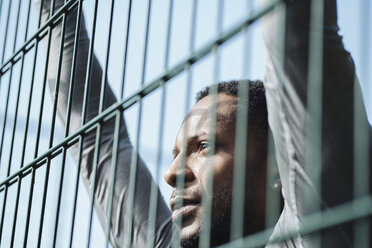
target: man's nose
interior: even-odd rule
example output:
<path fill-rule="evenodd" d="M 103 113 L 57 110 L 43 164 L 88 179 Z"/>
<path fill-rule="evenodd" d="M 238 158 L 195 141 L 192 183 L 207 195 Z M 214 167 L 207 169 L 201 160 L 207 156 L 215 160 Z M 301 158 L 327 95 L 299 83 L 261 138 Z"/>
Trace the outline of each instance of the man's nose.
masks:
<path fill-rule="evenodd" d="M 187 164 L 187 159 L 182 159 L 182 156 L 178 156 L 172 163 L 171 165 L 166 172 L 164 176 L 165 181 L 172 187 L 176 187 L 177 181 L 177 177 L 181 178 L 184 177 L 185 185 L 186 187 L 188 182 L 192 182 L 195 178 L 195 176 L 192 170 Z"/>

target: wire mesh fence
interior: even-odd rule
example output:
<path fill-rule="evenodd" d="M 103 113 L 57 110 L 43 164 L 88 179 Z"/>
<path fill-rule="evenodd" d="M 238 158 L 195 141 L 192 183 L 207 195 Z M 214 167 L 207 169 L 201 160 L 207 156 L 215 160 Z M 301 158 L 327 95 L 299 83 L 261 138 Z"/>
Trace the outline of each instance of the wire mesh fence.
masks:
<path fill-rule="evenodd" d="M 370 174 L 371 135 L 365 107 L 369 110 L 371 37 L 371 3 L 367 0 L 359 0 L 359 35 L 352 45 L 361 50 L 351 52 L 356 61 L 356 68 L 338 33 L 336 1 L 311 0 L 234 1 L 167 1 L 145 0 L 138 1 L 48 0 L 0 0 L 0 131 L 0 247 L 171 247 L 186 246 L 259 247 L 266 246 L 293 247 L 370 247 L 370 217 L 372 210 Z M 207 91 L 200 93 L 195 107 L 193 100 L 195 93 L 211 84 Z M 245 79 L 265 78 L 265 93 L 260 82 Z M 351 4 L 339 1 L 339 12 Z M 229 81 L 224 87 L 214 84 L 222 81 Z M 263 36 L 257 22 L 262 22 Z"/>

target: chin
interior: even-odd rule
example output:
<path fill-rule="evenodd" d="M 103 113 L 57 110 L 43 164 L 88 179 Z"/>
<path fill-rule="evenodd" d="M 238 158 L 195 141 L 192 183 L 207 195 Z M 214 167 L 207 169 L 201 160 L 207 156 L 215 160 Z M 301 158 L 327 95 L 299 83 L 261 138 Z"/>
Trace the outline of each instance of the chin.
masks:
<path fill-rule="evenodd" d="M 200 232 L 200 221 L 196 218 L 192 218 L 194 219 L 185 220 L 184 224 L 183 222 L 183 226 L 179 231 L 179 235 L 180 239 L 181 247 L 198 247 Z"/>
<path fill-rule="evenodd" d="M 217 195 L 220 197 L 214 197 L 213 202 L 212 210 L 211 229 L 211 246 L 217 246 L 229 242 L 230 238 L 230 227 L 231 205 L 231 191 L 227 190 L 223 187 L 220 187 Z M 182 248 L 190 247 L 188 248 L 198 247 L 200 235 L 203 233 L 203 211 L 201 207 L 194 212 L 182 218 L 182 228 L 178 228 L 181 246 Z"/>
<path fill-rule="evenodd" d="M 179 230 L 180 244 L 182 248 L 191 248 L 198 247 L 200 236 L 203 232 L 203 228 L 197 220 L 193 220 L 195 221 L 186 225 L 185 225 Z M 211 246 L 217 246 L 225 243 L 229 241 L 230 233 L 230 229 L 225 227 L 230 225 L 225 221 L 217 223 L 212 220 L 211 233 Z M 217 220 L 214 217 L 213 220 Z"/>
<path fill-rule="evenodd" d="M 195 233 L 185 237 L 181 237 L 180 240 L 180 244 L 182 248 L 197 248 L 199 243 L 200 232 L 197 232 Z"/>

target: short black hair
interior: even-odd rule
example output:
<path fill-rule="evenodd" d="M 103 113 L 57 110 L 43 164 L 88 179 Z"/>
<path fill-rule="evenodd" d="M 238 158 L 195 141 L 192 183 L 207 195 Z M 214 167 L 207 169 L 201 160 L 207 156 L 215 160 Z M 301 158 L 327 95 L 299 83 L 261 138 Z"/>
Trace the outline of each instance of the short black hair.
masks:
<path fill-rule="evenodd" d="M 253 142 L 255 146 L 260 150 L 257 152 L 263 156 L 267 155 L 268 134 L 269 130 L 268 125 L 267 109 L 264 84 L 261 80 L 233 80 L 231 81 L 224 81 L 212 86 L 214 87 L 217 87 L 218 94 L 222 93 L 234 96 L 239 97 L 239 90 L 249 89 L 248 118 L 248 133 L 255 133 L 255 138 Z M 210 94 L 211 90 L 211 85 L 198 92 L 196 98 L 196 102 L 198 102 L 202 99 Z"/>
<path fill-rule="evenodd" d="M 217 84 L 217 92 L 238 97 L 239 90 L 243 89 L 247 89 L 247 83 L 249 86 L 249 103 L 248 110 L 250 115 L 259 115 L 266 116 L 266 122 L 267 120 L 267 110 L 264 85 L 262 81 L 258 80 L 253 81 L 249 80 L 234 80 L 228 81 L 221 82 Z M 200 101 L 203 98 L 210 94 L 210 85 L 204 89 L 198 92 L 196 98 L 196 102 Z"/>

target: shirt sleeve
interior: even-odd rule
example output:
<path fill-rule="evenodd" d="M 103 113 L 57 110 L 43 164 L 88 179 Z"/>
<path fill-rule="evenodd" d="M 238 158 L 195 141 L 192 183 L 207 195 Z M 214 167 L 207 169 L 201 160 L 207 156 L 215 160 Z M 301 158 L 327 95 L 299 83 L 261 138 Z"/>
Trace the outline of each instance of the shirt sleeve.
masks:
<path fill-rule="evenodd" d="M 133 154 L 133 148 L 128 135 L 123 115 L 121 114 L 121 121 L 119 137 L 117 166 L 115 174 L 115 183 L 112 204 L 112 218 L 108 221 L 108 207 L 110 195 L 110 189 L 115 123 L 114 119 L 102 125 L 99 146 L 99 157 L 96 169 L 96 188 L 94 198 L 94 206 L 104 230 L 110 220 L 111 224 L 109 237 L 112 247 L 123 247 L 125 242 L 124 238 L 126 230 L 125 223 L 128 219 L 130 210 L 128 204 L 131 163 Z M 58 107 L 58 114 L 65 126 L 71 74 L 77 16 L 77 7 L 66 16 L 65 33 L 63 47 L 62 63 L 58 65 L 61 35 L 61 24 L 57 24 L 52 30 L 48 71 L 48 82 L 53 96 L 55 90 L 57 70 L 61 66 L 61 73 L 59 78 Z M 146 239 L 148 231 L 150 198 L 151 187 L 153 180 L 145 164 L 138 154 L 134 153 L 138 158 L 135 186 L 131 247 L 149 247 Z M 73 94 L 71 111 L 70 134 L 76 131 L 81 127 L 83 102 L 88 60 L 89 46 L 89 39 L 85 27 L 84 18 L 81 14 L 80 34 L 78 45 L 77 59 L 73 84 Z M 157 189 L 158 198 L 155 231 L 155 246 L 169 247 L 171 242 L 172 226 L 169 209 L 166 205 L 159 190 Z M 91 192 L 93 185 L 93 173 L 96 134 L 95 130 L 84 135 L 81 159 L 81 175 L 87 189 Z M 87 107 L 86 122 L 97 116 L 98 112 L 102 78 L 102 70 L 97 58 L 93 54 L 92 65 L 89 83 L 90 87 Z M 116 102 L 117 100 L 110 87 L 107 85 L 104 104 L 105 108 Z M 42 22 L 49 20 L 50 0 L 43 0 Z M 71 147 L 71 153 L 78 164 L 79 153 L 77 147 Z M 57 10 L 63 5 L 64 1 L 57 0 L 55 9 Z"/>
<path fill-rule="evenodd" d="M 262 20 L 264 38 L 268 52 L 265 85 L 268 110 L 268 117 L 275 141 L 277 162 L 282 184 L 282 192 L 285 203 L 284 209 L 272 235 L 273 238 L 298 230 L 304 225 L 304 217 L 318 211 L 325 211 L 330 208 L 353 200 L 353 157 L 354 103 L 364 106 L 361 98 L 354 98 L 354 86 L 356 91 L 360 91 L 356 78 L 354 64 L 350 55 L 343 46 L 342 38 L 338 33 L 336 0 L 324 0 L 324 25 L 322 29 L 323 40 L 322 45 L 318 48 L 323 50 L 320 69 L 321 81 L 321 95 L 311 95 L 308 89 L 316 82 L 309 81 L 310 39 L 310 15 L 311 3 L 316 1 L 300 0 L 280 4 Z M 267 246 L 312 247 L 351 247 L 352 241 L 353 226 L 349 223 L 326 229 L 316 234 L 297 235 L 291 239 Z M 316 148 L 320 153 L 319 159 L 310 156 L 309 152 L 315 150 L 311 146 L 314 134 L 309 131 L 311 125 L 316 125 L 320 121 L 320 144 Z M 321 114 L 317 115 L 310 111 L 309 98 L 319 99 L 321 103 Z M 363 122 L 367 122 L 365 110 L 362 109 Z M 263 5 L 271 1 L 262 0 Z"/>

